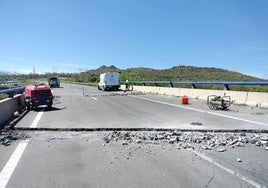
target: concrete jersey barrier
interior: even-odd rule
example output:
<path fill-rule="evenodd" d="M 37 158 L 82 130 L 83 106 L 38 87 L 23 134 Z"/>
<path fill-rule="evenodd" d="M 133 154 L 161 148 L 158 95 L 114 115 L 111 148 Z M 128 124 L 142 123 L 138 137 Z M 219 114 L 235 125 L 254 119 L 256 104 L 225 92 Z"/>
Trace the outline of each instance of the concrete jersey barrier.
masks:
<path fill-rule="evenodd" d="M 4 125 L 4 123 L 11 119 L 14 115 L 14 112 L 19 111 L 22 107 L 24 105 L 23 100 L 23 96 L 24 95 L 21 94 L 17 95 L 12 98 L 8 98 L 0 101 L 0 127 L 2 128 Z"/>
<path fill-rule="evenodd" d="M 137 86 L 133 85 L 133 91 L 148 93 L 167 95 L 178 96 L 176 97 L 186 96 L 197 99 L 206 100 L 208 95 L 215 95 L 222 96 L 226 95 L 227 96 L 231 96 L 231 101 L 232 99 L 233 104 L 243 105 L 254 106 L 265 108 L 268 108 L 268 93 L 254 92 L 233 91 L 217 90 L 196 89 L 178 88 L 163 87 L 149 86 Z"/>

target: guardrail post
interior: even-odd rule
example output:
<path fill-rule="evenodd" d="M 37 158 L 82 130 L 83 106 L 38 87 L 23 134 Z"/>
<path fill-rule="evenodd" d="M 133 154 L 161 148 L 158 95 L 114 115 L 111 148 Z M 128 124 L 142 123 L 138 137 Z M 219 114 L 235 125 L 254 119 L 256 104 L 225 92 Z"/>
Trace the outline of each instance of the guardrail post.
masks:
<path fill-rule="evenodd" d="M 157 83 L 154 83 L 154 86 L 157 87 Z"/>
<path fill-rule="evenodd" d="M 172 88 L 174 87 L 173 83 L 171 82 L 169 83 Z"/>
<path fill-rule="evenodd" d="M 13 98 L 14 94 L 13 92 L 9 92 L 8 95 L 9 98 Z"/>
<path fill-rule="evenodd" d="M 224 90 L 230 90 L 228 84 L 224 84 Z"/>
<path fill-rule="evenodd" d="M 191 83 L 192 89 L 196 89 L 196 85 L 193 83 Z"/>

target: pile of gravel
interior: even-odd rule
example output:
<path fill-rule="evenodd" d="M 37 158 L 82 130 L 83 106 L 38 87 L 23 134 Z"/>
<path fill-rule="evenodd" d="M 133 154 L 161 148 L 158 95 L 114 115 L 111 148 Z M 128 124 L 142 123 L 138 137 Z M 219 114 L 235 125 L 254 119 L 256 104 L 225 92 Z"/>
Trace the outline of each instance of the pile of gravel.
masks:
<path fill-rule="evenodd" d="M 183 132 L 175 130 L 173 131 L 140 131 L 142 132 L 134 131 L 114 131 L 109 133 L 103 137 L 104 143 L 119 142 L 123 145 L 136 144 L 174 144 L 179 149 L 191 149 L 214 150 L 219 152 L 223 152 L 231 148 L 243 147 L 249 143 L 253 144 L 259 147 L 263 147 L 268 151 L 268 134 L 263 133 L 259 134 L 247 133 L 218 133 L 208 132 L 204 133 L 194 132 Z"/>

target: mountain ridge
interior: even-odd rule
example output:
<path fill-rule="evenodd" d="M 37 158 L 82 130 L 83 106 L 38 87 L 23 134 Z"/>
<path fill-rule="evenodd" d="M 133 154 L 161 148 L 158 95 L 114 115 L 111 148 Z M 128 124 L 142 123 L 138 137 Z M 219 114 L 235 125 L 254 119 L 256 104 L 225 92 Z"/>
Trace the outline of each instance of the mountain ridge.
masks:
<path fill-rule="evenodd" d="M 96 69 L 90 70 L 84 73 L 89 76 L 96 77 L 97 80 L 100 74 L 106 72 L 115 71 L 121 73 L 121 77 L 123 80 L 126 79 L 140 81 L 199 81 L 267 81 L 266 79 L 258 78 L 253 76 L 247 75 L 237 72 L 219 68 L 211 67 L 200 67 L 180 65 L 165 69 L 156 69 L 143 67 L 135 68 L 120 69 L 113 65 L 109 66 L 104 65 Z"/>
<path fill-rule="evenodd" d="M 8 71 L 1 69 L 0 70 L 0 76 L 7 76 L 16 75 L 20 75 L 20 74 L 14 71 Z"/>

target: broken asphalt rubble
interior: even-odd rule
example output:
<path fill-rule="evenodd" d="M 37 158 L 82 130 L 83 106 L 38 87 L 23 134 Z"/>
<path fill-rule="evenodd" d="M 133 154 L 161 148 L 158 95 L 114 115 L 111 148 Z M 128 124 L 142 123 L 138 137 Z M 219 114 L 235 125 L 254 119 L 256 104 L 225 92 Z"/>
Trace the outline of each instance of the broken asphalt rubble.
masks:
<path fill-rule="evenodd" d="M 249 143 L 254 145 L 258 147 L 263 147 L 268 150 L 268 133 L 252 133 L 238 132 L 234 133 L 230 132 L 186 132 L 175 130 L 169 130 L 167 131 L 108 131 L 103 138 L 105 144 L 114 142 L 118 142 L 123 145 L 136 144 L 171 144 L 175 145 L 177 149 L 192 149 L 209 150 L 213 150 L 219 152 L 224 152 L 229 149 L 233 148 L 242 147 Z M 5 129 L 0 132 L 0 141 L 1 145 L 8 146 L 14 141 L 19 140 L 23 140 L 28 138 L 27 132 Z"/>
<path fill-rule="evenodd" d="M 10 146 L 13 141 L 19 140 L 23 140 L 29 137 L 27 135 L 25 132 L 21 132 L 5 129 L 0 132 L 0 141 L 1 145 L 6 146 Z"/>
<path fill-rule="evenodd" d="M 238 132 L 234 133 L 230 132 L 185 132 L 177 130 L 169 130 L 167 131 L 109 131 L 104 135 L 103 140 L 105 141 L 104 145 L 108 143 L 117 142 L 123 145 L 138 144 L 157 144 L 155 145 L 163 144 L 161 145 L 170 144 L 175 145 L 177 149 L 188 149 L 209 150 L 213 150 L 219 152 L 224 152 L 232 148 L 243 147 L 247 144 L 253 144 L 258 147 L 262 147 L 268 151 L 268 133 L 252 133 Z M 0 141 L 1 145 L 8 146 L 14 141 L 27 139 L 29 137 L 24 131 L 20 131 L 5 129 L 3 129 L 0 134 Z"/>
<path fill-rule="evenodd" d="M 172 144 L 176 145 L 177 149 L 193 149 L 210 150 L 214 150 L 218 152 L 224 152 L 228 149 L 242 147 L 249 143 L 253 144 L 259 147 L 263 147 L 268 151 L 268 134 L 264 133 L 247 133 L 247 134 L 243 132 L 239 133 L 225 133 L 203 132 L 183 132 L 175 130 L 170 131 L 116 131 L 110 132 L 102 138 L 106 144 L 113 142 L 120 142 L 124 145 L 135 144 Z"/>

